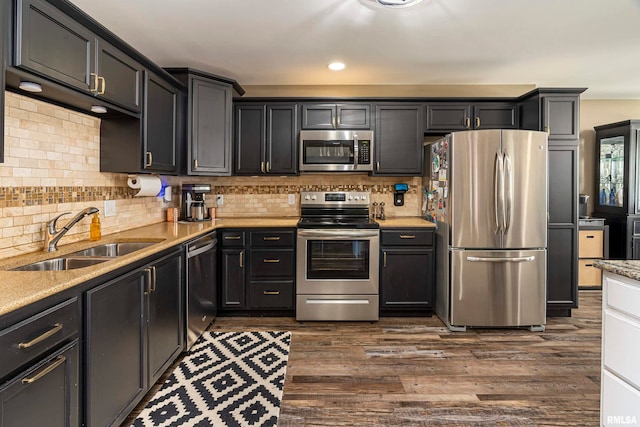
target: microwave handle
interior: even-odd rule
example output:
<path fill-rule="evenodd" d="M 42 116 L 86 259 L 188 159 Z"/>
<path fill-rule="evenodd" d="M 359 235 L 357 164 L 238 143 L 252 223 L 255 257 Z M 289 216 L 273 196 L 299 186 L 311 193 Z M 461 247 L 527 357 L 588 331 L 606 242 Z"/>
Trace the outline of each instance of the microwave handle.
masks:
<path fill-rule="evenodd" d="M 354 143 L 354 169 L 357 169 L 358 165 L 359 152 L 358 135 L 356 134 L 355 133 L 353 137 Z"/>

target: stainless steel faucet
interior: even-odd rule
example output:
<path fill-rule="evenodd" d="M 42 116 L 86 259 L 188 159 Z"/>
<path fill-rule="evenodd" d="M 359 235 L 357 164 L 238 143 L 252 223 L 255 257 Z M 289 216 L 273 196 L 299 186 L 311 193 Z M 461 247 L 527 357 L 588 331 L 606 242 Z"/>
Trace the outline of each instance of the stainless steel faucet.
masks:
<path fill-rule="evenodd" d="M 56 230 L 56 224 L 58 219 L 63 216 L 72 213 L 70 212 L 66 212 L 57 216 L 48 222 L 45 228 L 44 251 L 48 252 L 52 252 L 56 251 L 58 242 L 75 224 L 86 216 L 99 212 L 99 209 L 92 206 L 81 211 L 64 226 L 60 230 Z"/>

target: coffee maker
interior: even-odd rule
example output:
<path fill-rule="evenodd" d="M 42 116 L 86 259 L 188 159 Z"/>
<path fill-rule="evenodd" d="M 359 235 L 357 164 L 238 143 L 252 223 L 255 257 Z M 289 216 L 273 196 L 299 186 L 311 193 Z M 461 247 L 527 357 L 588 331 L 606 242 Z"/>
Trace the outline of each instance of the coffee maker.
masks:
<path fill-rule="evenodd" d="M 205 221 L 210 219 L 205 203 L 205 194 L 211 193 L 211 186 L 208 184 L 182 184 L 181 211 L 181 220 L 188 221 Z"/>

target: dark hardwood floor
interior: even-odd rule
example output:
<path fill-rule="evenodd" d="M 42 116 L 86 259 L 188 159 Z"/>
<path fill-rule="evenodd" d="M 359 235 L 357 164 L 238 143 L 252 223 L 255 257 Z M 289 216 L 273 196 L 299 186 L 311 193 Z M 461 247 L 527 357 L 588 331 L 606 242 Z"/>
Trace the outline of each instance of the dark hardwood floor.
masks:
<path fill-rule="evenodd" d="M 383 318 L 378 322 L 297 322 L 292 318 L 218 318 L 209 329 L 216 331 L 241 330 L 288 330 L 292 332 L 292 342 L 279 423 L 280 427 L 301 426 L 597 426 L 599 422 L 601 307 L 601 291 L 580 291 L 580 305 L 571 318 L 549 318 L 545 333 L 525 330 L 486 329 L 452 333 L 436 318 Z"/>

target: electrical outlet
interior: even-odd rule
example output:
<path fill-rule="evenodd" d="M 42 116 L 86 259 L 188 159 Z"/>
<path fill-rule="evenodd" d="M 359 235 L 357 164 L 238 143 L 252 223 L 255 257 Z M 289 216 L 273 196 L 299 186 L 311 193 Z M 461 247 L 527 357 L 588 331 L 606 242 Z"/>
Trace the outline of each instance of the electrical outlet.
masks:
<path fill-rule="evenodd" d="M 104 202 L 103 215 L 105 217 L 115 216 L 116 214 L 116 204 L 115 200 L 105 200 Z"/>
<path fill-rule="evenodd" d="M 224 203 L 224 199 L 222 194 L 218 194 L 216 197 L 216 205 L 218 206 L 222 206 Z"/>
<path fill-rule="evenodd" d="M 295 204 L 295 194 L 289 194 L 288 197 L 288 204 L 291 205 Z"/>

